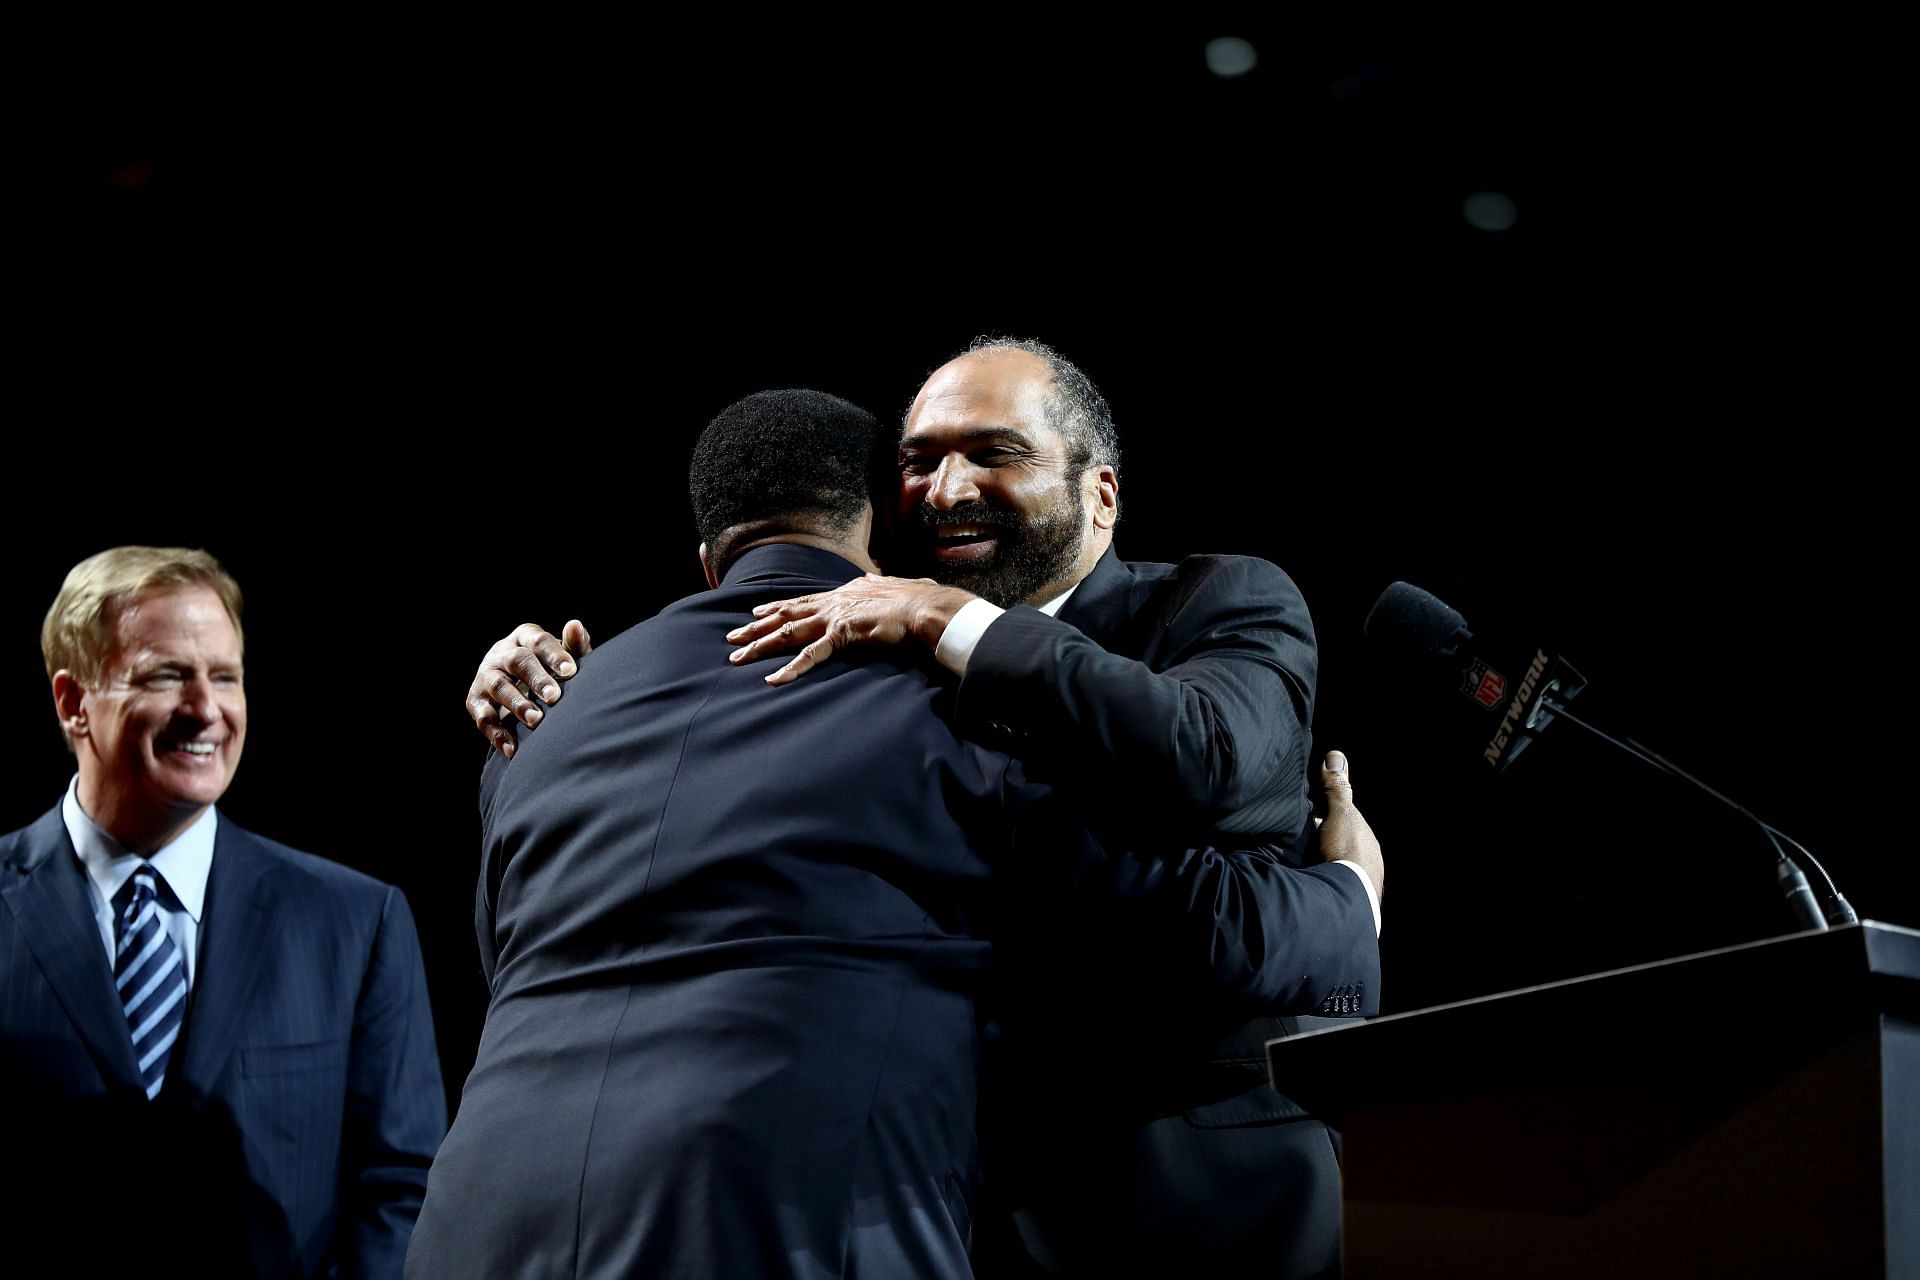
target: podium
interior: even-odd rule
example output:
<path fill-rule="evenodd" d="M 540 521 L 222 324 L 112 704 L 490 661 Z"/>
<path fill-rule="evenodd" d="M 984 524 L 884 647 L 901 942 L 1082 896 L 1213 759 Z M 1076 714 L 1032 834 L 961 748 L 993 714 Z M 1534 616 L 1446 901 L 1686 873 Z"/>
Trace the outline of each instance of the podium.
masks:
<path fill-rule="evenodd" d="M 1711 951 L 1267 1042 L 1273 1084 L 1342 1131 L 1343 1275 L 1350 1277 L 1634 1277 L 1920 1277 L 1920 931 L 1871 922 Z"/>

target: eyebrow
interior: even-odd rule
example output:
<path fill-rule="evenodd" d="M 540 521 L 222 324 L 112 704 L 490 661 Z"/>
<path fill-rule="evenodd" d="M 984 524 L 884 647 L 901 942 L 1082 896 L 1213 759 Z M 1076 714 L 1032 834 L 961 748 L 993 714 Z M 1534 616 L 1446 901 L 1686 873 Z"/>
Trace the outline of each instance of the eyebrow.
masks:
<path fill-rule="evenodd" d="M 1008 440 L 1032 447 L 1034 442 L 1027 434 L 1015 428 L 1000 426 L 986 426 L 967 430 L 960 436 L 960 442 L 971 445 L 986 442 Z M 934 444 L 936 439 L 932 434 L 923 432 L 910 435 L 901 440 L 899 448 L 903 456 L 918 449 Z"/>

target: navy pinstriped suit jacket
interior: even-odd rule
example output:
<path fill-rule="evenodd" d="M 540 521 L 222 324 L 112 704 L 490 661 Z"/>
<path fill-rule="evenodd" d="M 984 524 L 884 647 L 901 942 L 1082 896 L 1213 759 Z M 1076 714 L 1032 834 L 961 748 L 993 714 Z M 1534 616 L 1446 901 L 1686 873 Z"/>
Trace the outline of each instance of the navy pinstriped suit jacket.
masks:
<path fill-rule="evenodd" d="M 106 1269 L 110 1259 L 146 1259 L 165 1273 L 265 1276 L 397 1276 L 423 1192 L 427 1167 L 445 1129 L 445 1105 L 419 948 L 410 912 L 400 891 L 343 867 L 248 833 L 222 817 L 218 823 L 191 1004 L 158 1100 L 147 1102 L 79 863 L 57 806 L 35 824 L 0 837 L 0 1088 L 10 1116 L 0 1154 L 0 1190 L 9 1206 L 8 1248 L 34 1240 L 85 1269 Z"/>

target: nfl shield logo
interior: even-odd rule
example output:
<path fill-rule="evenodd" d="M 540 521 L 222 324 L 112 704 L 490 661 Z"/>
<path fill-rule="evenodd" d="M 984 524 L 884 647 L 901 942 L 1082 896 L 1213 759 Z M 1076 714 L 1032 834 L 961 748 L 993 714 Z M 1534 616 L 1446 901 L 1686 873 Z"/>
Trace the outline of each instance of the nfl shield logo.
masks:
<path fill-rule="evenodd" d="M 1482 661 L 1476 660 L 1464 675 L 1461 693 L 1487 708 L 1495 707 L 1501 702 L 1505 687 L 1505 678 Z"/>

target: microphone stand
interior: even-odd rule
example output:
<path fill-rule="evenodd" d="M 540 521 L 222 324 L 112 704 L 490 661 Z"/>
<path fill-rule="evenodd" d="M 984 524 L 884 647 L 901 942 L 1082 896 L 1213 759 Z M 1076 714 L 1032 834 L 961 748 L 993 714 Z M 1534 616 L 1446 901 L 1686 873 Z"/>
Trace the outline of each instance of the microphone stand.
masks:
<path fill-rule="evenodd" d="M 1858 923 L 1858 916 L 1816 858 L 1798 842 L 1769 825 L 1746 808 L 1637 742 L 1618 739 L 1571 713 L 1565 702 L 1554 696 L 1560 692 L 1557 681 L 1551 681 L 1541 692 L 1525 726 L 1532 731 L 1543 710 L 1565 719 L 1593 735 L 1662 772 L 1681 779 L 1753 822 L 1769 840 L 1777 856 L 1776 875 L 1791 911 L 1805 930 L 1824 931 L 1831 925 Z M 1824 881 L 1826 902 L 1824 908 L 1816 902 L 1805 875 L 1781 846 L 1782 839 L 1801 852 Z"/>

